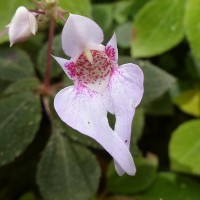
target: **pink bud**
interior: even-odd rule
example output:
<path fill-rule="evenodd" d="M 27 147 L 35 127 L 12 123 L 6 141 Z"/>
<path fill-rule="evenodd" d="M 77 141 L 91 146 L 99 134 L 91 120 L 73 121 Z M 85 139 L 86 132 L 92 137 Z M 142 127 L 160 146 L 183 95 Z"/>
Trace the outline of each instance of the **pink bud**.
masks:
<path fill-rule="evenodd" d="M 28 11 L 25 7 L 21 6 L 16 10 L 16 12 L 12 19 L 10 24 L 6 26 L 10 29 L 9 30 L 8 32 L 10 41 L 10 46 L 11 46 L 15 43 L 24 41 L 37 32 L 38 26 L 37 21 L 35 15 Z"/>

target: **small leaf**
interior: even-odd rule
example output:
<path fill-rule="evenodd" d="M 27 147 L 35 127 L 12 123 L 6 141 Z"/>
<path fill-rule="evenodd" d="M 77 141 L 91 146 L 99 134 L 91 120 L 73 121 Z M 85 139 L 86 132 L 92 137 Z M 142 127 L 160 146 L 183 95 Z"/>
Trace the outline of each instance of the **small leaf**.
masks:
<path fill-rule="evenodd" d="M 141 194 L 133 197 L 134 200 L 162 200 L 160 199 L 167 200 L 195 200 L 199 199 L 199 192 L 200 184 L 186 177 L 172 173 L 160 172 L 157 177 L 157 178 L 152 187 L 151 186 L 148 190 Z"/>
<path fill-rule="evenodd" d="M 178 44 L 183 39 L 184 35 L 184 30 L 183 21 L 185 4 L 185 0 L 178 0 L 174 1 L 168 0 L 152 0 L 145 4 L 145 6 L 136 14 L 134 25 L 135 35 L 132 41 L 132 54 L 135 58 L 144 57 L 149 57 L 161 54 L 165 52 Z"/>
<path fill-rule="evenodd" d="M 176 105 L 184 112 L 192 115 L 198 117 L 200 116 L 200 92 L 199 90 L 191 89 L 186 91 L 185 91 L 181 93 L 173 100 Z"/>
<path fill-rule="evenodd" d="M 42 194 L 46 200 L 64 200 L 68 199 L 79 200 L 88 200 L 96 192 L 99 180 L 100 172 L 99 168 L 94 156 L 85 148 L 82 146 L 74 144 L 66 138 L 62 136 L 59 129 L 58 129 L 53 132 L 49 142 L 43 154 L 41 161 L 40 160 L 37 176 L 37 181 L 40 188 Z"/>
<path fill-rule="evenodd" d="M 200 121 L 199 119 L 197 120 L 192 120 L 185 123 L 179 126 L 173 133 L 170 142 L 169 150 L 169 154 L 171 162 L 171 168 L 176 171 L 188 173 L 200 175 L 200 157 L 196 155 L 198 155 L 200 151 Z"/>
<path fill-rule="evenodd" d="M 142 191 L 145 190 L 151 186 L 156 177 L 157 165 L 158 164 L 154 161 L 141 158 L 137 158 L 133 160 L 135 160 L 137 171 L 135 176 L 134 177 L 126 175 L 124 175 L 121 177 L 117 175 L 114 169 L 113 164 L 110 168 L 108 178 L 108 190 L 116 194 L 134 194 Z"/>
<path fill-rule="evenodd" d="M 193 53 L 198 62 L 200 62 L 200 39 L 199 41 L 200 35 L 200 14 L 199 16 L 200 10 L 200 0 L 188 0 L 186 5 L 186 10 L 185 23 L 186 35 L 191 47 Z"/>
<path fill-rule="evenodd" d="M 59 5 L 64 9 L 70 12 L 70 13 L 83 15 L 84 16 L 91 16 L 91 4 L 90 0 L 72 0 L 74 1 L 70 0 L 59 0 Z"/>
<path fill-rule="evenodd" d="M 122 48 L 126 48 L 130 47 L 131 44 L 132 30 L 133 29 L 132 24 L 131 22 L 127 22 L 125 23 L 124 23 L 118 26 L 116 29 L 117 40 L 120 47 L 121 46 Z"/>
<path fill-rule="evenodd" d="M 14 160 L 18 156 L 23 152 L 28 145 L 33 139 L 39 127 L 41 118 L 40 107 L 40 98 L 31 93 L 20 93 L 22 94 L 12 96 L 12 97 L 5 98 L 0 101 L 0 111 L 1 109 L 0 116 L 0 165 L 3 165 Z"/>
<path fill-rule="evenodd" d="M 111 4 L 107 4 L 107 3 L 105 4 L 97 4 L 93 6 L 92 13 L 94 20 L 104 31 L 109 29 L 112 25 L 113 19 L 113 14 L 112 9 L 113 11 L 113 5 Z"/>

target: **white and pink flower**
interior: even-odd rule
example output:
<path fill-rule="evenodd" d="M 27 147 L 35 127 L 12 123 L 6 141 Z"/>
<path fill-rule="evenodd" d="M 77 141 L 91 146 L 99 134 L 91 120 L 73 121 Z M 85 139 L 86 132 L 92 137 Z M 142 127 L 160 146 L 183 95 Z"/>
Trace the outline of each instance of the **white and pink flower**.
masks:
<path fill-rule="evenodd" d="M 62 44 L 64 52 L 72 58 L 69 60 L 62 58 L 54 57 L 60 65 L 69 78 L 73 80 L 74 85 L 63 89 L 56 95 L 54 102 L 55 109 L 62 120 L 68 125 L 82 133 L 93 138 L 104 147 L 107 152 L 114 158 L 116 172 L 122 176 L 125 172 L 130 175 L 134 175 L 136 170 L 132 156 L 129 150 L 132 122 L 135 111 L 143 96 L 143 72 L 137 65 L 130 63 L 118 66 L 118 51 L 115 33 L 106 46 L 102 45 L 103 39 L 103 33 L 101 29 L 95 22 L 88 18 L 82 16 L 71 14 L 68 19 L 63 29 L 62 36 Z M 114 130 L 109 126 L 107 116 L 108 111 L 116 116 L 116 122 Z"/>

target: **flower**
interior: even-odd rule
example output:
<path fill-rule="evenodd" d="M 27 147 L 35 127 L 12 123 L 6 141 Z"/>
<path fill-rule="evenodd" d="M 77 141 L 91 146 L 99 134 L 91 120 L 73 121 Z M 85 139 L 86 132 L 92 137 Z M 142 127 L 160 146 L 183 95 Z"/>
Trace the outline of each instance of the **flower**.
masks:
<path fill-rule="evenodd" d="M 140 103 L 143 93 L 143 71 L 136 65 L 130 63 L 118 66 L 117 62 L 118 58 L 118 51 L 115 33 L 106 46 L 102 46 L 103 37 L 103 33 L 101 29 L 95 22 L 88 18 L 71 13 L 62 31 L 62 45 L 64 52 L 72 58 L 69 60 L 62 58 L 54 57 L 60 65 L 69 78 L 73 80 L 74 85 L 63 89 L 56 95 L 54 102 L 55 109 L 61 119 L 68 125 L 82 133 L 93 138 L 104 147 L 107 152 L 114 158 L 116 172 L 122 176 L 125 172 L 130 175 L 134 175 L 136 171 L 132 156 L 129 150 L 132 122 L 135 111 L 135 107 Z M 109 125 L 107 115 L 108 112 L 116 115 L 116 123 L 113 131 Z"/>
<path fill-rule="evenodd" d="M 24 41 L 37 32 L 38 26 L 37 21 L 35 15 L 28 11 L 25 7 L 21 6 L 16 10 L 16 11 L 10 23 L 6 27 L 8 30 L 9 38 L 10 42 L 10 46 L 11 46 L 15 43 Z"/>

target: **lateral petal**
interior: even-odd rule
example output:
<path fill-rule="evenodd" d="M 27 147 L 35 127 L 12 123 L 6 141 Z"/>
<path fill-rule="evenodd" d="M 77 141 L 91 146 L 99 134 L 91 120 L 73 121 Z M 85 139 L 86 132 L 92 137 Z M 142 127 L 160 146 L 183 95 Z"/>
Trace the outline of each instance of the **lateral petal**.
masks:
<path fill-rule="evenodd" d="M 63 121 L 70 126 L 75 129 L 82 133 L 91 137 L 101 144 L 105 149 L 117 162 L 124 171 L 130 175 L 135 175 L 135 166 L 132 157 L 128 148 L 115 132 L 110 128 L 107 117 L 107 111 L 104 105 L 102 100 L 102 96 L 95 92 L 90 91 L 89 89 L 82 85 L 77 85 L 75 86 L 67 87 L 59 92 L 56 96 L 54 102 L 54 106 L 58 114 Z"/>
<path fill-rule="evenodd" d="M 103 40 L 103 33 L 100 27 L 92 20 L 86 17 L 80 16 L 81 15 L 70 14 L 70 15 L 63 29 L 62 36 L 62 46 L 64 51 L 67 55 L 71 57 L 75 57 L 83 52 L 84 48 L 88 48 L 91 44 L 101 44 Z"/>
<path fill-rule="evenodd" d="M 114 130 L 122 140 L 127 146 L 129 149 L 131 134 L 131 129 L 133 117 L 135 112 L 135 108 L 140 102 L 142 98 L 143 92 L 143 79 L 144 79 L 142 70 L 136 65 L 132 64 L 125 64 L 116 69 L 111 78 L 109 87 L 104 95 L 106 106 L 109 111 L 110 112 L 116 115 L 116 122 Z M 119 175 L 123 175 L 124 171 L 115 161 L 115 168 Z"/>
<path fill-rule="evenodd" d="M 74 62 L 60 57 L 53 56 L 53 57 L 58 63 L 62 68 L 63 70 L 67 75 L 70 79 L 75 80 L 76 80 L 76 66 Z"/>

